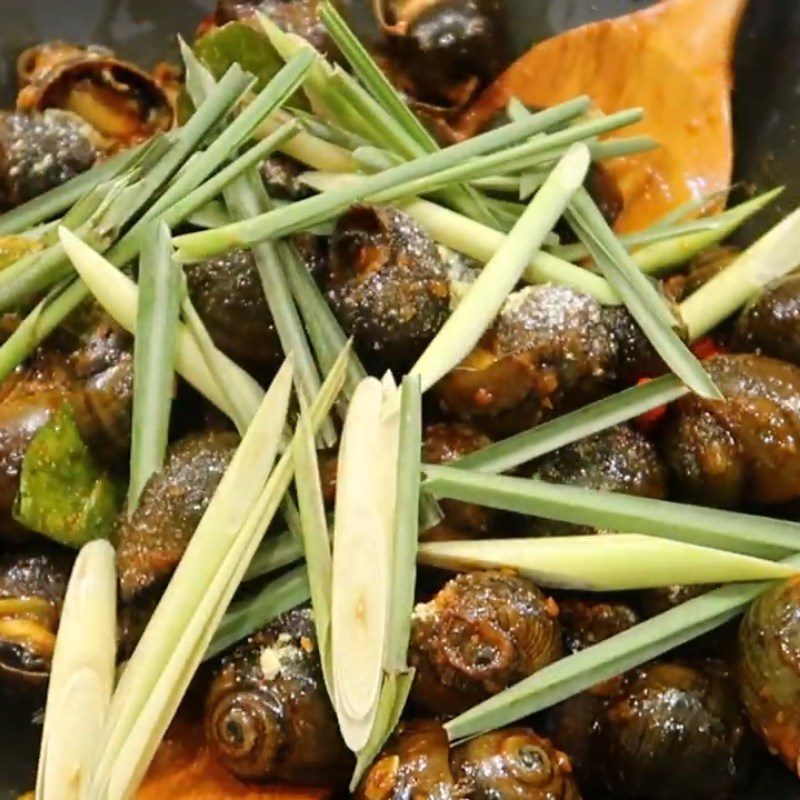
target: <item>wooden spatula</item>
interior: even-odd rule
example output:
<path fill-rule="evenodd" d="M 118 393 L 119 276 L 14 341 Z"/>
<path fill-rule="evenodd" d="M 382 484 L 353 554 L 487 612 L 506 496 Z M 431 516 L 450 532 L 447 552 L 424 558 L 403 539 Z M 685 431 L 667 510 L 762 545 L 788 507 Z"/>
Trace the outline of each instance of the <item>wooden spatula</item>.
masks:
<path fill-rule="evenodd" d="M 730 186 L 733 157 L 730 103 L 732 51 L 738 26 L 748 0 L 667 0 L 640 12 L 580 27 L 534 46 L 485 91 L 461 118 L 457 133 L 472 136 L 514 97 L 531 106 L 549 106 L 583 93 L 590 95 L 600 110 L 607 113 L 638 106 L 645 108 L 645 120 L 614 136 L 650 135 L 662 145 L 656 151 L 606 162 L 624 195 L 626 207 L 616 226 L 620 231 L 639 230 L 681 203 Z"/>

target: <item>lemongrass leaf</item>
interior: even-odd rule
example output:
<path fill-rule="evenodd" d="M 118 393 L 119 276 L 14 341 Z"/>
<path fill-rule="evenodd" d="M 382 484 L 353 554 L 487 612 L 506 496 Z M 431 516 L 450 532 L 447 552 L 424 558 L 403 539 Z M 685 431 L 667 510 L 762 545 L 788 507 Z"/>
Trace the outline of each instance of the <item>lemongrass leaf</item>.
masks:
<path fill-rule="evenodd" d="M 446 723 L 445 727 L 451 741 L 458 741 L 511 724 L 554 705 L 597 684 L 602 683 L 723 625 L 736 617 L 773 582 L 764 582 L 730 585 L 709 592 L 637 625 L 630 629 L 556 662 Z M 785 562 L 795 569 L 800 568 L 800 557 L 794 555 Z"/>
<path fill-rule="evenodd" d="M 169 421 L 173 390 L 176 341 L 181 289 L 180 274 L 171 261 L 172 250 L 169 230 L 163 223 L 152 228 L 151 235 L 145 242 L 139 266 L 139 298 L 133 356 L 134 376 L 130 470 L 128 497 L 128 512 L 135 510 L 142 490 L 147 481 L 162 465 L 167 446 Z"/>
<path fill-rule="evenodd" d="M 582 184 L 590 164 L 589 153 L 584 145 L 578 144 L 565 156 L 533 199 L 513 230 L 470 288 L 465 296 L 412 368 L 409 374 L 420 376 L 422 390 L 428 389 L 468 355 L 495 317 L 511 291 L 519 280 L 533 253 L 539 249 L 545 237 L 553 228 L 576 191 Z"/>
<path fill-rule="evenodd" d="M 685 395 L 689 391 L 676 376 L 667 375 L 627 389 L 505 439 L 493 443 L 450 463 L 450 466 L 473 471 L 496 473 L 504 472 L 527 463 L 568 444 L 575 442 L 613 426 L 627 421 Z"/>
<path fill-rule="evenodd" d="M 428 565 L 460 572 L 479 569 L 512 569 L 528 577 L 538 585 L 562 589 L 598 592 L 634 590 L 675 585 L 714 584 L 783 578 L 792 575 L 795 570 L 785 565 L 744 555 L 638 534 L 592 534 L 580 536 L 559 536 L 528 539 L 500 539 L 422 543 L 419 549 L 419 561 Z"/>
<path fill-rule="evenodd" d="M 796 550 L 800 535 L 800 524 L 792 522 L 710 508 L 567 485 L 552 484 L 539 480 L 477 473 L 446 466 L 424 466 L 427 477 L 422 487 L 438 498 L 450 498 L 529 515 L 619 532 L 640 533 L 760 557 L 777 558 Z"/>
<path fill-rule="evenodd" d="M 278 534 L 271 534 L 264 540 L 251 560 L 243 579 L 245 581 L 252 581 L 291 565 L 303 559 L 304 551 L 301 538 L 289 529 Z"/>

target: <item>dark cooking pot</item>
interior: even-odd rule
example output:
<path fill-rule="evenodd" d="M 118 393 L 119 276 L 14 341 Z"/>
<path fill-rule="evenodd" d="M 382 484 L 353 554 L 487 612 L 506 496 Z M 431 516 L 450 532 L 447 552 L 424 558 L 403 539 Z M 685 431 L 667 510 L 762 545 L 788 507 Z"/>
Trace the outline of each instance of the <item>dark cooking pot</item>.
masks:
<path fill-rule="evenodd" d="M 800 112 L 796 88 L 800 82 L 800 4 L 791 0 L 751 0 L 737 48 L 735 109 L 737 156 L 737 179 L 765 187 L 785 182 L 789 188 L 780 200 L 742 235 L 751 238 L 800 202 L 800 180 L 793 171 L 800 166 L 800 153 L 797 140 Z M 55 39 L 106 44 L 136 61 L 147 64 L 174 55 L 175 33 L 191 34 L 200 18 L 212 8 L 213 0 L 26 0 L 2 0 L 0 5 L 5 23 L 0 34 L 0 98 L 6 105 L 11 101 L 15 58 L 21 49 L 39 42 Z M 642 0 L 507 0 L 510 11 L 510 39 L 516 52 L 522 52 L 535 41 L 590 20 L 626 13 L 651 4 Z M 22 791 L 32 787 L 38 729 L 31 721 L 37 709 L 0 697 L 0 800 L 12 800 Z M 786 770 L 766 759 L 754 784 L 742 796 L 742 800 L 800 800 L 800 784 Z M 364 5 L 369 0 L 350 0 L 355 5 Z"/>

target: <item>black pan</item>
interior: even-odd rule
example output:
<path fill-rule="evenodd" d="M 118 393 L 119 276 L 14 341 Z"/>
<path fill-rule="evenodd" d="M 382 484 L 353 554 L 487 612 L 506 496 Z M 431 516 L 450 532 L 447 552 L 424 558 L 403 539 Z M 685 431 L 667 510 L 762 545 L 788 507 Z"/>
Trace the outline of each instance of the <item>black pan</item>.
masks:
<path fill-rule="evenodd" d="M 800 3 L 795 0 L 751 0 L 742 28 L 736 55 L 735 123 L 737 152 L 736 179 L 764 188 L 786 183 L 787 190 L 779 202 L 741 234 L 747 242 L 800 202 L 800 150 L 797 143 L 800 124 Z M 190 37 L 198 21 L 213 7 L 213 0 L 0 0 L 3 23 L 0 33 L 0 100 L 8 105 L 13 95 L 14 60 L 21 49 L 39 42 L 55 39 L 106 44 L 144 65 L 174 56 L 176 32 Z M 509 38 L 516 53 L 520 53 L 536 41 L 588 21 L 628 13 L 651 4 L 650 0 L 506 0 L 509 7 Z M 38 728 L 30 723 L 35 709 L 12 699 L 0 698 L 0 800 L 14 800 L 20 792 L 32 788 Z M 800 782 L 765 756 L 753 784 L 742 793 L 740 800 L 800 800 Z M 363 0 L 351 0 L 353 4 L 364 5 Z"/>

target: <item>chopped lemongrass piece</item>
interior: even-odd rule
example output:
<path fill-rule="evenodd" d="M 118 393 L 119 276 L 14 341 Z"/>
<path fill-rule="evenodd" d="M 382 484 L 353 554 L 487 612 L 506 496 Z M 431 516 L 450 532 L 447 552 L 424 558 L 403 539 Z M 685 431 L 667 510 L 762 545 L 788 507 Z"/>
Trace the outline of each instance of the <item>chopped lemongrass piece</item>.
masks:
<path fill-rule="evenodd" d="M 615 290 L 654 348 L 669 367 L 688 387 L 701 396 L 712 399 L 722 399 L 722 395 L 702 365 L 676 333 L 676 320 L 655 286 L 633 263 L 627 251 L 619 242 L 594 202 L 584 188 L 576 194 L 568 214 L 568 219 L 589 249 L 598 267 Z"/>
<path fill-rule="evenodd" d="M 392 441 L 391 423 L 381 420 L 384 391 L 380 381 L 368 377 L 361 382 L 351 399 L 341 438 L 338 464 L 333 543 L 331 650 L 334 703 L 344 741 L 356 753 L 366 744 L 376 714 L 382 680 L 390 595 L 390 565 L 395 488 L 388 469 L 395 466 L 397 443 Z"/>
<path fill-rule="evenodd" d="M 116 577 L 114 549 L 107 541 L 97 540 L 83 546 L 74 564 L 64 600 L 52 663 L 37 774 L 36 797 L 40 800 L 81 800 L 85 798 L 89 780 L 95 764 L 97 749 L 107 718 L 114 684 L 116 647 Z"/>
<path fill-rule="evenodd" d="M 435 179 L 436 174 L 457 165 L 525 139 L 551 125 L 554 121 L 585 107 L 588 102 L 587 97 L 577 99 L 541 112 L 524 122 L 511 124 L 492 130 L 439 151 L 364 178 L 353 184 L 273 210 L 252 219 L 214 230 L 188 234 L 176 239 L 179 256 L 186 260 L 197 260 L 215 255 L 236 246 L 248 246 L 265 239 L 276 238 L 332 218 L 352 204 L 379 193 L 385 202 L 406 196 L 409 184 L 427 176 Z"/>
<path fill-rule="evenodd" d="M 738 616 L 752 601 L 773 584 L 768 581 L 726 586 L 706 593 L 577 653 L 557 661 L 448 722 L 445 727 L 451 741 L 460 741 L 513 723 L 554 705 L 597 684 L 602 683 L 723 625 Z M 793 556 L 783 563 L 800 570 L 800 556 Z"/>
<path fill-rule="evenodd" d="M 442 466 L 426 466 L 422 469 L 428 477 L 422 487 L 437 498 L 450 498 L 514 512 L 613 531 L 639 533 L 760 557 L 777 558 L 797 550 L 800 539 L 800 524 L 792 522 L 709 508 L 574 486 L 553 484 L 533 479 L 490 475 Z"/>
<path fill-rule="evenodd" d="M 533 254 L 540 248 L 545 237 L 553 228 L 576 191 L 583 183 L 590 165 L 589 152 L 585 145 L 576 144 L 558 164 L 534 198 L 501 247 L 480 273 L 454 311 L 411 369 L 409 374 L 420 376 L 422 391 L 427 390 L 468 355 L 489 326 L 526 268 Z"/>
<path fill-rule="evenodd" d="M 246 521 L 226 550 L 223 561 L 211 583 L 200 588 L 200 603 L 177 641 L 171 641 L 169 660 L 158 680 L 158 684 L 139 715 L 138 724 L 115 759 L 111 778 L 111 796 L 126 796 L 141 779 L 208 645 L 232 598 L 265 530 L 271 523 L 291 479 L 293 462 L 291 445 L 275 467 Z M 309 410 L 314 428 L 318 427 L 328 413 L 341 387 L 347 355 L 345 350 L 323 383 L 319 394 Z M 204 563 L 187 566 L 186 576 L 204 571 Z M 194 592 L 196 584 L 192 582 L 189 587 L 184 584 L 184 591 Z M 187 561 L 188 549 L 178 569 Z"/>
<path fill-rule="evenodd" d="M 61 229 L 60 234 L 64 248 L 80 276 L 97 300 L 117 323 L 135 335 L 138 309 L 138 288 L 130 279 L 73 234 L 65 229 Z M 177 344 L 175 368 L 185 379 L 220 409 L 233 418 L 236 414 L 228 405 L 191 334 L 183 325 L 179 325 L 177 331 Z M 225 366 L 225 379 L 227 387 L 237 394 L 237 400 L 248 405 L 251 418 L 263 396 L 263 390 L 246 372 L 220 352 L 219 359 Z"/>
<path fill-rule="evenodd" d="M 236 643 L 246 638 L 280 615 L 308 601 L 310 594 L 309 582 L 305 566 L 300 566 L 270 581 L 257 593 L 251 597 L 234 603 L 227 610 L 204 656 L 204 661 L 212 658 Z"/>
<path fill-rule="evenodd" d="M 143 721 L 150 702 L 157 703 L 161 700 L 156 689 L 172 676 L 181 695 L 186 686 L 168 670 L 177 657 L 188 659 L 192 653 L 200 660 L 209 642 L 201 642 L 202 652 L 196 652 L 196 648 L 183 649 L 197 634 L 195 625 L 211 624 L 213 617 L 208 615 L 207 607 L 210 601 L 222 602 L 225 598 L 211 596 L 211 586 L 219 576 L 220 567 L 249 518 L 268 480 L 277 453 L 280 434 L 286 418 L 291 391 L 291 362 L 287 361 L 278 373 L 222 478 L 184 554 L 123 673 L 113 698 L 109 721 L 103 736 L 104 745 L 92 784 L 92 797 L 127 796 L 127 792 L 115 787 L 118 770 L 132 764 L 124 746 L 137 742 L 130 738 Z M 127 790 L 128 770 L 119 778 Z M 179 700 L 171 690 L 168 694 L 176 707 Z M 207 632 L 209 641 L 214 631 Z"/>
<path fill-rule="evenodd" d="M 252 559 L 242 581 L 251 581 L 291 565 L 303 559 L 304 555 L 303 543 L 300 537 L 291 530 L 287 530 L 277 534 L 271 534 L 265 539 Z"/>
<path fill-rule="evenodd" d="M 508 568 L 527 576 L 537 584 L 553 588 L 599 592 L 633 590 L 676 585 L 711 584 L 785 578 L 796 572 L 791 567 L 770 561 L 720 550 L 638 534 L 592 534 L 579 536 L 558 536 L 527 539 L 501 539 L 421 543 L 418 558 L 421 563 L 455 571 Z"/>
<path fill-rule="evenodd" d="M 510 437 L 491 444 L 450 463 L 451 466 L 466 470 L 491 473 L 501 473 L 522 465 L 564 446 L 636 417 L 682 396 L 689 391 L 676 376 L 666 375 L 639 385 L 634 386 Z"/>
<path fill-rule="evenodd" d="M 797 209 L 763 236 L 733 262 L 686 299 L 680 306 L 681 317 L 688 329 L 691 340 L 704 335 L 737 310 L 773 280 L 787 274 L 800 264 L 800 209 Z"/>
<path fill-rule="evenodd" d="M 434 240 L 483 263 L 490 261 L 506 240 L 506 234 L 427 200 L 414 200 L 402 205 L 403 211 L 420 223 Z M 570 286 L 594 297 L 603 304 L 618 305 L 621 301 L 604 278 L 587 270 L 557 258 L 542 250 L 532 256 L 521 278 L 528 283 L 553 283 Z M 362 180 L 358 175 L 328 175 L 324 173 L 310 173 L 303 176 L 303 181 L 313 188 L 323 191 L 327 191 Z"/>
<path fill-rule="evenodd" d="M 328 693 L 334 699 L 331 662 L 331 593 L 333 569 L 330 538 L 324 503 L 318 462 L 312 427 L 305 406 L 301 403 L 302 410 L 299 418 L 294 448 L 295 481 L 300 517 L 300 529 L 308 574 L 308 579 L 321 666 Z"/>
<path fill-rule="evenodd" d="M 191 225 L 195 227 L 210 229 L 224 225 L 229 224 L 233 221 L 228 213 L 227 209 L 223 202 L 219 199 L 214 199 L 194 211 L 188 216 L 186 221 Z M 252 147 L 248 152 L 252 152 Z"/>
<path fill-rule="evenodd" d="M 169 229 L 162 223 L 152 227 L 151 234 L 145 241 L 139 265 L 139 296 L 133 357 L 134 375 L 128 514 L 136 508 L 142 490 L 148 480 L 162 465 L 167 446 L 168 430 L 173 391 L 176 335 L 182 286 L 178 269 L 171 261 L 172 249 Z"/>
<path fill-rule="evenodd" d="M 632 255 L 633 259 L 642 271 L 649 274 L 660 274 L 685 263 L 709 248 L 719 243 L 725 239 L 783 192 L 783 188 L 777 188 L 731 208 L 711 219 L 716 225 L 709 230 L 686 235 L 669 241 L 655 243 L 641 248 Z"/>

